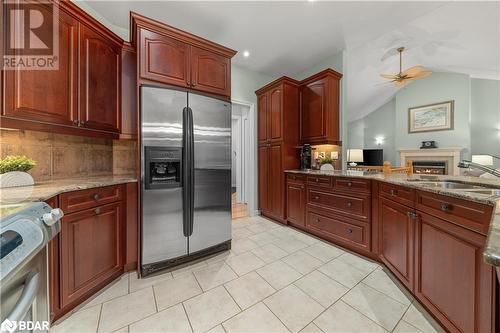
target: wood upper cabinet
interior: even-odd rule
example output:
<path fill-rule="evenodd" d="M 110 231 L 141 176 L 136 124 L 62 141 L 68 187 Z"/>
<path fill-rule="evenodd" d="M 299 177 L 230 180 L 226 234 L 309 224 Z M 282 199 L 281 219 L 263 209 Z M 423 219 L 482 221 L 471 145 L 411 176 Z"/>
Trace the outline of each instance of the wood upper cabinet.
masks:
<path fill-rule="evenodd" d="M 148 83 L 152 81 L 191 89 L 221 96 L 227 99 L 231 94 L 231 58 L 237 53 L 235 51 L 191 34 L 135 13 L 131 13 L 132 31 L 137 41 L 140 65 L 139 76 L 143 83 Z"/>
<path fill-rule="evenodd" d="M 137 55 L 135 49 L 128 43 L 124 43 L 121 54 L 121 61 L 122 65 L 121 74 L 121 115 L 120 138 L 129 139 L 133 139 L 137 138 L 138 109 L 137 100 Z"/>
<path fill-rule="evenodd" d="M 286 197 L 287 201 L 286 205 L 287 213 L 287 221 L 298 225 L 305 226 L 305 219 L 306 197 L 306 191 L 304 182 L 289 180 L 286 187 Z"/>
<path fill-rule="evenodd" d="M 282 116 L 283 109 L 282 105 L 283 91 L 284 87 L 281 85 L 277 87 L 270 90 L 269 95 L 269 110 L 268 108 L 269 115 L 269 119 L 268 128 L 269 138 L 273 141 L 278 141 L 282 139 L 282 131 L 287 129 L 283 129 Z"/>
<path fill-rule="evenodd" d="M 257 96 L 258 102 L 257 101 L 258 109 L 258 143 L 260 144 L 264 143 L 268 141 L 268 98 L 269 94 L 267 92 Z"/>
<path fill-rule="evenodd" d="M 340 80 L 342 75 L 330 69 L 327 69 L 312 76 L 302 81 L 300 85 L 300 140 L 302 143 L 319 144 L 338 144 L 340 141 L 340 126 L 339 122 L 340 106 Z"/>
<path fill-rule="evenodd" d="M 497 283 L 493 267 L 483 262 L 483 255 L 485 240 L 485 236 L 459 226 L 442 219 L 420 212 L 416 225 L 416 244 L 415 287 L 414 292 L 417 297 L 450 332 L 495 332 L 495 317 L 496 289 Z"/>
<path fill-rule="evenodd" d="M 98 130 L 118 132 L 120 124 L 120 111 L 121 69 L 120 65 L 121 61 L 121 49 L 106 38 L 89 27 L 82 24 L 80 29 L 80 114 L 81 126 Z"/>
<path fill-rule="evenodd" d="M 59 11 L 59 51 L 58 60 L 59 68 L 55 70 L 4 70 L 4 87 L 3 110 L 2 115 L 13 118 L 62 125 L 72 126 L 78 115 L 77 95 L 78 81 L 78 21 L 63 11 Z M 36 7 L 45 15 L 52 16 L 51 9 L 42 4 Z M 51 33 L 51 31 L 43 31 L 43 33 Z M 8 21 L 9 16 L 5 16 Z"/>
<path fill-rule="evenodd" d="M 411 290 L 413 289 L 414 253 L 414 232 L 415 226 L 414 213 L 413 209 L 384 198 L 381 198 L 379 202 L 379 232 L 380 258 L 393 273 Z"/>
<path fill-rule="evenodd" d="M 140 38 L 139 45 L 140 55 L 140 76 L 143 78 L 184 87 L 189 87 L 190 80 L 189 73 L 189 45 L 185 43 L 170 37 L 144 29 L 139 30 Z"/>
<path fill-rule="evenodd" d="M 198 90 L 225 96 L 231 96 L 231 90 L 230 83 L 231 81 L 231 69 L 230 58 L 225 57 L 204 49 L 193 46 L 191 46 L 190 51 L 191 87 Z"/>
<path fill-rule="evenodd" d="M 122 247 L 122 203 L 118 202 L 89 209 L 66 215 L 62 221 L 62 229 L 60 234 L 61 246 L 61 306 L 64 307 L 78 302 L 94 293 L 96 287 L 120 274 L 123 270 Z"/>

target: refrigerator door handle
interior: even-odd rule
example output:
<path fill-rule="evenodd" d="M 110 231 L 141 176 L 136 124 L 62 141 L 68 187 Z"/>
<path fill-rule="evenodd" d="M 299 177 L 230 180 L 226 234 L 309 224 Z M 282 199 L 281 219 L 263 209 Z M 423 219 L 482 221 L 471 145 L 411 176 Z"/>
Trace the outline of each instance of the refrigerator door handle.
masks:
<path fill-rule="evenodd" d="M 194 199 L 195 191 L 195 176 L 194 163 L 195 165 L 194 156 L 194 137 L 193 114 L 192 109 L 188 106 L 188 111 L 189 127 L 188 131 L 189 135 L 189 140 L 188 144 L 190 148 L 189 151 L 189 170 L 190 174 L 189 185 L 189 197 L 190 195 L 189 202 L 190 202 L 189 213 L 190 217 L 189 222 L 190 222 L 189 229 L 189 236 L 193 235 L 194 217 L 194 207 L 195 197 Z"/>
<path fill-rule="evenodd" d="M 182 168 L 182 195 L 183 201 L 183 233 L 185 237 L 190 236 L 191 216 L 191 210 L 190 179 L 191 171 L 190 173 L 191 165 L 190 150 L 193 148 L 190 144 L 190 124 L 188 108 L 186 106 L 183 110 L 182 119 L 183 117 L 183 142 L 182 161 L 183 159 Z"/>

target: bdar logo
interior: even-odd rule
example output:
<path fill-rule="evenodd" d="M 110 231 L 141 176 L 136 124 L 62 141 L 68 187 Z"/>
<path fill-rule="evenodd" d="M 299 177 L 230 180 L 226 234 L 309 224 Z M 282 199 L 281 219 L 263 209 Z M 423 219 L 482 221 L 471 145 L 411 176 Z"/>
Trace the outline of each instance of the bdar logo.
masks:
<path fill-rule="evenodd" d="M 5 332 L 13 333 L 16 329 L 17 327 L 17 323 L 14 321 L 10 321 L 9 319 L 5 319 L 2 323 L 0 327 L 2 333 Z"/>

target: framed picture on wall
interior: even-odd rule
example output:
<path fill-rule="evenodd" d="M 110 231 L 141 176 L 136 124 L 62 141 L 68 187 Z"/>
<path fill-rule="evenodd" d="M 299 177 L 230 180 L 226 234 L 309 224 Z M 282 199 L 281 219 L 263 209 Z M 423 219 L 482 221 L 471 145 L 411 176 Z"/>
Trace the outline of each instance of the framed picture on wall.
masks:
<path fill-rule="evenodd" d="M 453 130 L 453 123 L 454 101 L 441 102 L 423 106 L 413 107 L 408 109 L 408 132 L 412 133 L 447 130 Z"/>

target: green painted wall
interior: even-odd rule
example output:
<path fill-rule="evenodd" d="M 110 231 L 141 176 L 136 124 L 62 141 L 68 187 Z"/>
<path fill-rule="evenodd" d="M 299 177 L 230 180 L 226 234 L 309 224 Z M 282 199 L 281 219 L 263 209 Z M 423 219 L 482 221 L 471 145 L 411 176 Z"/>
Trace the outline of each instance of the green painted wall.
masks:
<path fill-rule="evenodd" d="M 462 152 L 462 157 L 470 157 L 470 148 L 471 144 L 470 129 L 470 78 L 468 75 L 447 73 L 433 73 L 431 77 L 416 81 L 401 89 L 397 93 L 395 99 L 395 130 L 396 149 L 412 149 L 419 148 L 422 140 L 435 140 L 439 147 L 457 147 L 466 149 Z M 454 100 L 454 126 L 453 130 L 408 134 L 408 108 L 446 101 Z"/>
<path fill-rule="evenodd" d="M 472 79 L 471 82 L 471 150 L 473 154 L 490 154 L 500 157 L 500 80 Z M 500 168 L 500 161 L 496 159 L 496 167 Z"/>
<path fill-rule="evenodd" d="M 243 101 L 250 103 L 256 103 L 256 98 L 255 91 L 275 79 L 274 77 L 270 76 L 260 73 L 252 71 L 233 65 L 231 67 L 231 96 L 233 100 Z"/>

